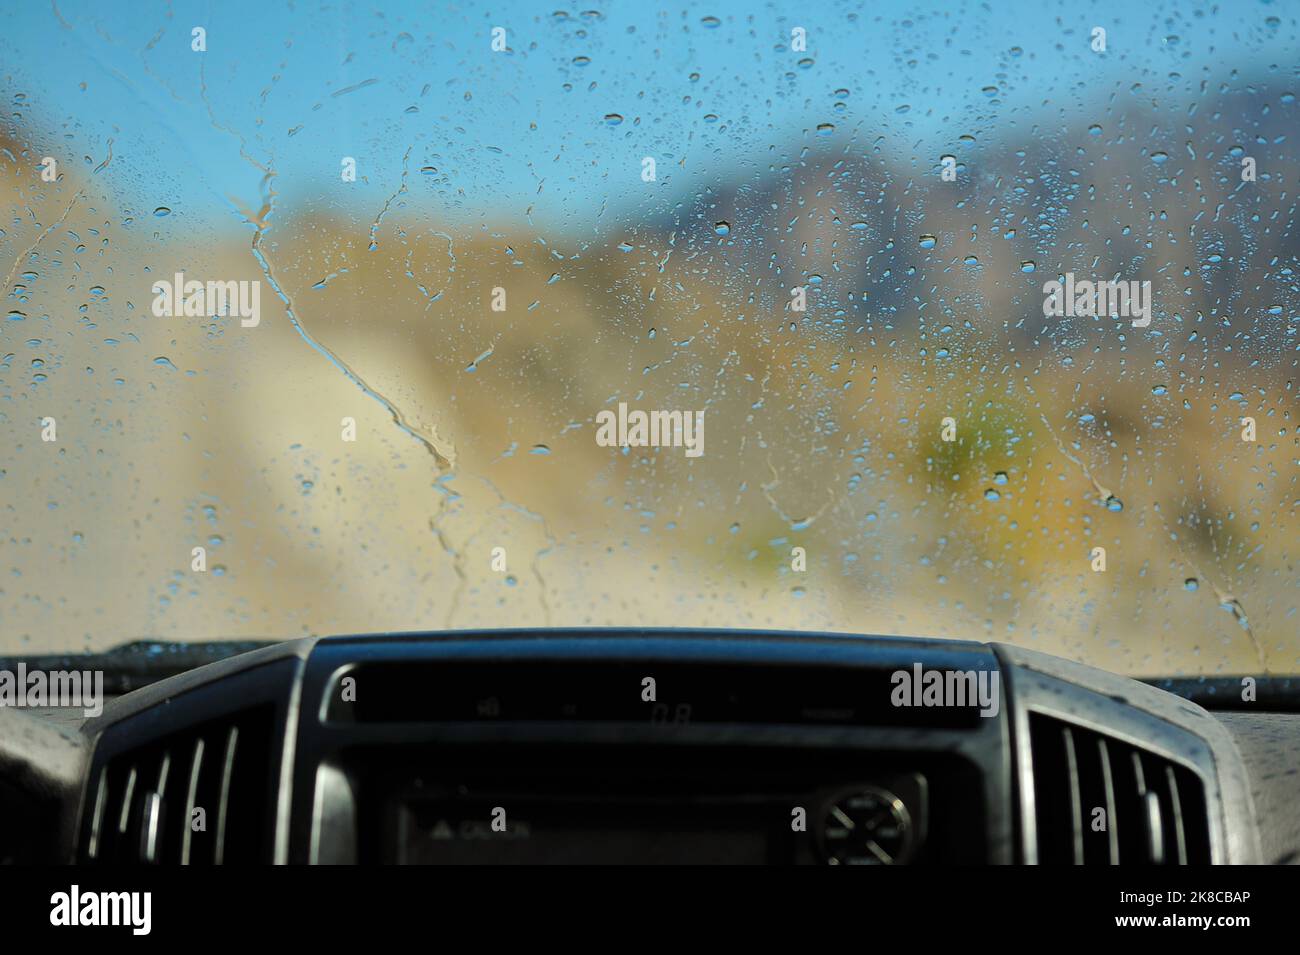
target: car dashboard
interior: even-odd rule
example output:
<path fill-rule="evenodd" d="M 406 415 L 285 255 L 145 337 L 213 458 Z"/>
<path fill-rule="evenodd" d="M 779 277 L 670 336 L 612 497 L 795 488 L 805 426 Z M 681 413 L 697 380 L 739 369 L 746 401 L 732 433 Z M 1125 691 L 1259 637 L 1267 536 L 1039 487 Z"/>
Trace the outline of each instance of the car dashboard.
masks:
<path fill-rule="evenodd" d="M 963 641 L 728 631 L 574 630 L 471 632 L 307 639 L 266 646 L 169 677 L 112 699 L 100 715 L 77 723 L 55 713 L 0 711 L 12 730 L 0 745 L 0 802 L 8 803 L 0 851 L 10 862 L 40 859 L 86 865 L 633 863 L 792 864 L 1203 864 L 1295 861 L 1299 854 L 1297 715 L 1216 713 L 1154 686 L 1019 647 Z"/>

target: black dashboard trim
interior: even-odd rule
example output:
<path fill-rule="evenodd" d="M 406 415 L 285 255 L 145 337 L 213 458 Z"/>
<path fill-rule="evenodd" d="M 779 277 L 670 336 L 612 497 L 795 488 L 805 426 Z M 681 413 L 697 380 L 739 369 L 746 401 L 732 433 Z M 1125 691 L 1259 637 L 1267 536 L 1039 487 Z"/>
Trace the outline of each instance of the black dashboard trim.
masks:
<path fill-rule="evenodd" d="M 948 640 L 803 633 L 632 629 L 620 630 L 579 629 L 558 631 L 477 631 L 304 639 L 260 648 L 170 677 L 110 702 L 101 717 L 83 726 L 94 748 L 77 808 L 83 835 L 94 781 L 108 758 L 124 747 L 261 699 L 273 699 L 281 719 L 274 744 L 280 753 L 280 780 L 268 780 L 268 796 L 275 791 L 273 862 L 343 861 L 348 853 L 330 853 L 327 834 L 355 839 L 355 824 L 325 810 L 340 803 L 338 754 L 358 746 L 414 746 L 495 741 L 663 743 L 665 728 L 623 723 L 584 724 L 568 722 L 330 725 L 322 720 L 324 696 L 339 674 L 360 661 L 491 660 L 506 667 L 537 659 L 717 662 L 738 665 L 824 665 L 854 668 L 904 667 L 922 661 L 927 667 L 997 670 L 1003 674 L 1004 702 L 1001 715 L 971 729 L 773 725 L 697 725 L 669 729 L 672 745 L 851 747 L 880 751 L 912 748 L 961 753 L 986 770 L 985 797 L 989 815 L 989 862 L 1033 861 L 1032 796 L 1027 794 L 1026 718 L 1031 711 L 1047 713 L 1143 746 L 1196 772 L 1206 784 L 1216 862 L 1254 862 L 1262 859 L 1248 774 L 1226 728 L 1198 705 L 1148 685 L 1019 647 Z"/>

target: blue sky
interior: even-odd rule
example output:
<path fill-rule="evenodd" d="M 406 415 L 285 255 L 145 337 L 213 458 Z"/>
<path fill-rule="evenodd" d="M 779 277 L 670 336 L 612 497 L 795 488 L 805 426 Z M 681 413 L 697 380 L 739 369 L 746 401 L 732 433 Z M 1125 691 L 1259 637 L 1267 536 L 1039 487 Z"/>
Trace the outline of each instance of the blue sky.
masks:
<path fill-rule="evenodd" d="M 406 154 L 410 198 L 451 221 L 534 217 L 590 230 L 604 207 L 613 216 L 664 204 L 798 158 L 800 148 L 869 150 L 881 135 L 894 156 L 933 158 L 972 134 L 980 144 L 1100 107 L 1115 94 L 1159 98 L 1209 79 L 1296 61 L 1296 14 L 1286 5 L 1243 0 L 1209 8 L 1181 3 L 828 3 L 659 5 L 622 1 L 563 8 L 556 3 L 428 4 L 122 2 L 57 0 L 12 11 L 0 42 L 7 95 L 26 94 L 19 110 L 42 146 L 58 144 L 92 168 L 114 153 L 102 175 L 141 212 L 163 205 L 216 226 L 240 226 L 231 197 L 250 205 L 260 196 L 260 164 L 275 168 L 281 203 L 337 205 L 344 215 L 375 208 L 398 188 Z M 659 163 L 659 189 L 640 188 L 640 160 L 649 154 Z M 362 182 L 341 189 L 338 170 L 343 156 L 354 156 Z M 1099 56 L 1088 47 L 1092 26 L 1107 28 L 1107 53 Z M 506 27 L 509 52 L 491 52 L 492 27 Z M 791 28 L 807 29 L 807 52 L 790 50 Z M 207 29 L 207 52 L 191 51 L 191 28 Z"/>

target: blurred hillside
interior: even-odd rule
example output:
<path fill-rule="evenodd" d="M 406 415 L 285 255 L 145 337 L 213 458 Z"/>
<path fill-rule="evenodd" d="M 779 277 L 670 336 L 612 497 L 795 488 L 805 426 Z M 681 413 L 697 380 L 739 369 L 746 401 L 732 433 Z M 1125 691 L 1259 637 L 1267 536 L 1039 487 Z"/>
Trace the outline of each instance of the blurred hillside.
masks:
<path fill-rule="evenodd" d="M 1300 670 L 1296 405 L 1297 319 L 1296 156 L 1281 144 L 1297 109 L 1284 90 L 1256 83 L 1201 105 L 1192 133 L 1140 108 L 1109 108 L 1095 121 L 957 145 L 958 182 L 941 181 L 939 157 L 918 160 L 867 132 L 835 134 L 744 165 L 710 191 L 591 227 L 551 228 L 505 210 L 472 228 L 446 222 L 412 170 L 383 209 L 348 210 L 335 184 L 268 178 L 239 238 L 180 209 L 132 210 L 110 188 L 121 161 L 66 162 L 57 184 L 40 182 L 38 163 L 58 146 L 15 128 L 0 153 L 7 210 L 0 250 L 11 265 L 0 349 L 0 514 L 0 651 L 101 647 L 144 635 L 189 639 L 492 626 L 661 625 L 788 628 L 946 636 L 1015 642 L 1130 673 Z M 1042 283 L 1070 270 L 1078 276 L 1151 280 L 1156 304 L 1150 329 L 1132 329 L 1126 319 L 1044 319 Z M 262 324 L 247 330 L 233 318 L 153 318 L 150 285 L 181 270 L 191 277 L 262 281 Z M 623 401 L 636 408 L 706 410 L 705 454 L 596 446 L 594 415 Z M 189 571 L 191 547 L 209 548 L 209 573 Z M 1244 154 L 1258 156 L 1258 181 L 1240 181 Z M 58 419 L 58 444 L 39 440 L 45 415 Z M 1258 442 L 1240 440 L 1241 417 L 1258 421 Z M 808 289 L 807 312 L 790 310 L 793 287 Z M 791 548 L 806 548 L 807 572 L 791 571 Z M 342 418 L 356 418 L 358 441 L 341 441 Z M 1107 571 L 1093 572 L 1089 552 L 1105 547 Z M 492 548 L 506 548 L 508 571 L 492 570 Z M 956 419 L 956 441 L 939 439 L 944 417 Z M 506 311 L 489 308 L 496 287 L 506 289 Z"/>

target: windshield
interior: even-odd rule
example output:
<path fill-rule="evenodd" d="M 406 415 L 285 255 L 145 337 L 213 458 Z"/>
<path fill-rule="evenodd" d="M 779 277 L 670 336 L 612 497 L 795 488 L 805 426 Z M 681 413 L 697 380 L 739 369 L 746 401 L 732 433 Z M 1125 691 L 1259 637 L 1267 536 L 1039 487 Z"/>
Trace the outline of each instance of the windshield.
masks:
<path fill-rule="evenodd" d="M 61 1 L 12 10 L 0 41 L 7 112 L 0 135 L 5 307 L 0 326 L 0 653 L 102 649 L 144 635 L 182 641 L 445 628 L 660 625 L 906 634 L 1012 642 L 1126 673 L 1296 672 L 1300 667 L 1297 393 L 1297 16 L 1285 3 L 875 3 L 659 5 L 119 3 Z"/>

